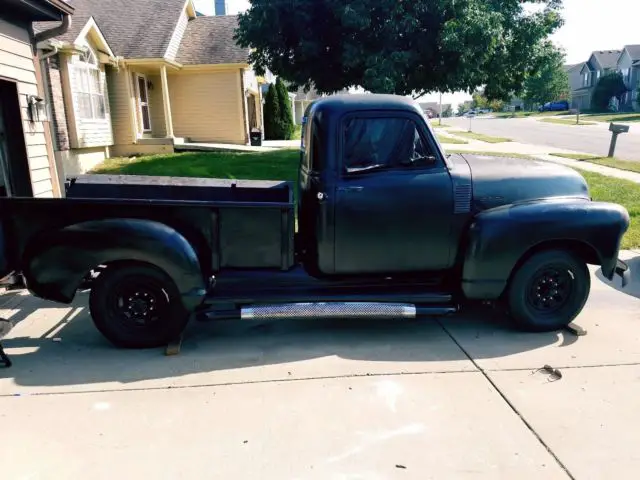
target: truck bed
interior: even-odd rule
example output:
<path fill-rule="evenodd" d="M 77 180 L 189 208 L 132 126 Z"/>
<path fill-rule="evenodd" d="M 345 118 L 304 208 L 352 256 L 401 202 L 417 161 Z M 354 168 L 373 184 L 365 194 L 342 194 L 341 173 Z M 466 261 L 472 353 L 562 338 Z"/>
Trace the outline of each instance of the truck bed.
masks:
<path fill-rule="evenodd" d="M 8 263 L 15 265 L 23 255 L 26 247 L 53 232 L 78 223 L 104 219 L 142 219 L 156 221 L 172 227 L 185 237 L 198 252 L 204 274 L 212 274 L 222 269 L 245 268 L 266 268 L 286 270 L 294 265 L 294 204 L 291 184 L 286 182 L 257 182 L 241 181 L 234 185 L 231 181 L 210 179 L 183 179 L 175 180 L 170 177 L 138 177 L 128 178 L 96 175 L 78 177 L 68 185 L 66 199 L 9 198 L 0 200 L 0 209 L 6 241 L 5 255 L 13 257 Z"/>

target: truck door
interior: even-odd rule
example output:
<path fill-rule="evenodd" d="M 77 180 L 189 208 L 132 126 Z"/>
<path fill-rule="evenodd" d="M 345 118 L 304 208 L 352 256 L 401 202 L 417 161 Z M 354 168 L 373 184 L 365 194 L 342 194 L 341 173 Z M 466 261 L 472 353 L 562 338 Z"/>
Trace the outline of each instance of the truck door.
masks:
<path fill-rule="evenodd" d="M 445 162 L 422 118 L 409 112 L 382 113 L 364 112 L 347 116 L 342 121 L 338 176 L 334 191 L 335 246 L 335 272 L 340 274 L 428 271 L 445 269 L 451 266 L 450 251 L 451 222 L 453 215 L 453 201 L 452 182 Z"/>

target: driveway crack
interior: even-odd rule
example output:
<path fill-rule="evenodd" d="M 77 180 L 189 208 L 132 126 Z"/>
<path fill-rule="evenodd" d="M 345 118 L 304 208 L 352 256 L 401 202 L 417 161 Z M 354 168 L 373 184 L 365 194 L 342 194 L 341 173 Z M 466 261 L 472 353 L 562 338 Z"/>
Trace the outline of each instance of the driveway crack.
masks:
<path fill-rule="evenodd" d="M 495 382 L 491 379 L 486 370 L 482 368 L 442 323 L 438 318 L 436 321 L 444 331 L 463 353 L 468 359 L 485 378 L 489 383 L 532 434 L 533 434 L 538 441 L 554 459 L 558 465 L 566 474 L 571 480 L 575 480 L 575 478 L 566 466 L 533 427 L 519 411 L 516 407 L 500 389 Z"/>

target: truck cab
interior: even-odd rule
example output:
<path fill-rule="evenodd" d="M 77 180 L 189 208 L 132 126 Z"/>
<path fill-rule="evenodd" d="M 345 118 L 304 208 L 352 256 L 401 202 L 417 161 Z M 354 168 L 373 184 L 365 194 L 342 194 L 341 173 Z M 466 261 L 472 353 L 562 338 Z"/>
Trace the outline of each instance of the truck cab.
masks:
<path fill-rule="evenodd" d="M 470 180 L 468 168 L 454 168 L 441 149 L 420 108 L 410 100 L 395 96 L 350 95 L 331 97 L 311 106 L 306 112 L 301 145 L 298 215 L 300 240 L 305 249 L 305 265 L 312 271 L 327 275 L 440 271 L 452 268 L 458 253 L 457 229 L 470 216 Z"/>

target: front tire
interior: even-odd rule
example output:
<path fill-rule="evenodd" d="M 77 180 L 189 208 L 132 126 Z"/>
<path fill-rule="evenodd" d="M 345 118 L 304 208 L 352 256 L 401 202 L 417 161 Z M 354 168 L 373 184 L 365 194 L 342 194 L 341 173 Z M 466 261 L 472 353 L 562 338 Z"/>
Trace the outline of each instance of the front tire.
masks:
<path fill-rule="evenodd" d="M 571 253 L 561 250 L 539 252 L 533 255 L 517 270 L 509 286 L 507 300 L 510 314 L 518 326 L 526 331 L 541 332 L 558 330 L 567 326 L 582 310 L 587 300 L 590 290 L 590 276 L 587 264 Z"/>
<path fill-rule="evenodd" d="M 108 340 L 116 346 L 124 348 L 151 348 L 165 345 L 179 335 L 186 325 L 190 315 L 182 304 L 177 288 L 172 280 L 163 271 L 150 265 L 140 264 L 110 266 L 98 276 L 93 285 L 90 296 L 90 310 L 95 326 Z"/>

